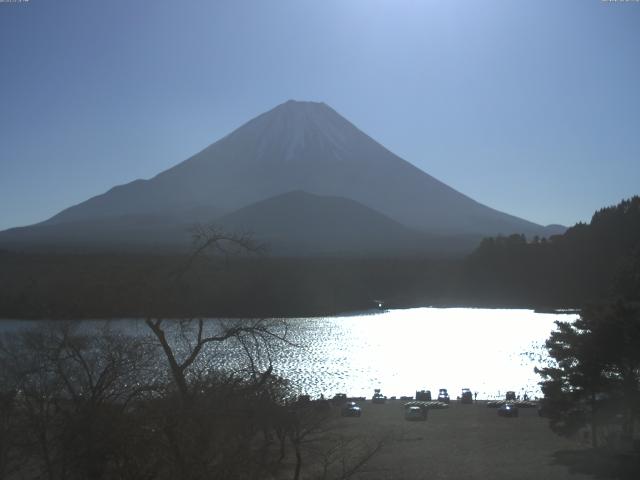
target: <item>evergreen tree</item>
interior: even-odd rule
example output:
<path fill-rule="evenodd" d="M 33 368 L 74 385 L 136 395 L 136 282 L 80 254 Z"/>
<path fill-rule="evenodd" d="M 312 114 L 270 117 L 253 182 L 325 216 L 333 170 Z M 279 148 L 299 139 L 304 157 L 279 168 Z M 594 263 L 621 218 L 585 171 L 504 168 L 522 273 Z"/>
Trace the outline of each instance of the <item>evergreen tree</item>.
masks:
<path fill-rule="evenodd" d="M 541 384 L 544 395 L 543 407 L 549 417 L 551 429 L 562 435 L 572 435 L 585 426 L 590 427 L 592 444 L 595 448 L 600 442 L 599 430 L 602 426 L 610 424 L 614 418 L 623 418 L 623 434 L 628 438 L 633 438 L 633 431 L 640 408 L 639 386 L 640 382 L 640 309 L 637 305 L 621 303 L 606 305 L 592 306 L 583 310 L 579 319 L 574 322 L 556 322 L 557 327 L 546 343 L 553 364 L 535 371 L 543 377 Z"/>

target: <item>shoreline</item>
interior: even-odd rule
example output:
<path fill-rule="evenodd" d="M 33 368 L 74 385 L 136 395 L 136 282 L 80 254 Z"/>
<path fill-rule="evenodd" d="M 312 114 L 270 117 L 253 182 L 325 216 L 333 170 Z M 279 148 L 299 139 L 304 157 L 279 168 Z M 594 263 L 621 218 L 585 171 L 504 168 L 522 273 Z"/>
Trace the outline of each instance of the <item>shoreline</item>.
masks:
<path fill-rule="evenodd" d="M 522 310 L 545 314 L 568 315 L 581 313 L 581 308 L 552 307 L 518 306 L 499 304 L 484 305 L 470 304 L 431 303 L 423 305 L 400 306 L 381 309 L 374 308 L 368 309 L 358 309 L 327 313 L 320 313 L 309 315 L 268 315 L 260 316 L 236 315 L 196 315 L 191 318 L 203 318 L 208 320 L 221 319 L 238 320 L 243 319 L 251 320 L 264 319 L 283 319 L 287 320 L 298 319 L 333 318 L 362 316 L 383 314 L 390 311 L 396 311 L 426 308 L 433 309 L 463 309 L 486 310 Z M 144 320 L 145 316 L 127 315 L 119 316 L 85 316 L 81 318 L 71 318 L 63 316 L 40 317 L 18 316 L 6 317 L 0 316 L 0 323 L 13 321 L 17 322 L 64 321 L 78 322 L 85 321 L 117 321 Z M 181 316 L 167 316 L 166 320 L 172 321 L 183 320 Z"/>

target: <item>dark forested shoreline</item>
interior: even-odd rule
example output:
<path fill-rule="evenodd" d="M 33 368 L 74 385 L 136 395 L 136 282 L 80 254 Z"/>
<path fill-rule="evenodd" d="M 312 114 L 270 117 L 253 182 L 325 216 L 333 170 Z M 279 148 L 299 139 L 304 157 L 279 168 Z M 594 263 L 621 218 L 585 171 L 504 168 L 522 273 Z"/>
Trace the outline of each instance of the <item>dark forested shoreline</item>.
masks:
<path fill-rule="evenodd" d="M 520 235 L 485 239 L 471 255 L 465 258 L 433 259 L 422 257 L 376 258 L 292 258 L 253 256 L 237 258 L 199 257 L 185 273 L 182 268 L 190 258 L 183 254 L 63 254 L 0 252 L 0 318 L 39 319 L 144 317 L 150 315 L 169 317 L 201 316 L 249 317 L 326 315 L 374 308 L 374 300 L 382 300 L 388 309 L 430 305 L 526 308 L 574 308 L 589 303 L 612 299 L 637 300 L 640 294 L 640 197 L 635 197 L 595 213 L 590 224 L 577 224 L 564 234 L 546 239 L 528 239 Z"/>
<path fill-rule="evenodd" d="M 187 274 L 178 277 L 178 273 L 187 260 L 186 256 L 152 255 L 59 255 L 2 253 L 0 257 L 0 318 L 50 319 L 144 317 L 151 314 L 167 317 L 202 316 L 244 317 L 303 316 L 325 315 L 374 308 L 374 300 L 383 300 L 389 308 L 454 302 L 454 289 L 461 266 L 458 261 L 435 261 L 427 259 L 249 258 L 223 261 L 202 259 L 195 263 Z"/>

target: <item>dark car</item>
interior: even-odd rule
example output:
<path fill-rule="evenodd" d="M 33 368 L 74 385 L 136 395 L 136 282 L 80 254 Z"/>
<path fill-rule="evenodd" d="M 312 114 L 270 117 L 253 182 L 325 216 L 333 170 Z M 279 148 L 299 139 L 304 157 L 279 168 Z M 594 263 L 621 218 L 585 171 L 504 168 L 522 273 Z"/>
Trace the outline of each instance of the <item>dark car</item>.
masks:
<path fill-rule="evenodd" d="M 506 403 L 499 407 L 497 412 L 498 416 L 509 417 L 518 417 L 519 413 L 518 409 L 514 404 L 510 403 Z"/>
<path fill-rule="evenodd" d="M 423 421 L 427 420 L 428 409 L 424 405 L 410 404 L 406 404 L 405 407 L 404 416 L 406 420 L 413 421 L 411 420 Z"/>
<path fill-rule="evenodd" d="M 508 401 L 515 401 L 516 399 L 516 393 L 513 391 L 507 391 L 506 394 L 505 400 Z"/>
<path fill-rule="evenodd" d="M 415 399 L 419 401 L 430 401 L 432 400 L 431 391 L 429 390 L 419 390 L 421 391 L 416 391 Z"/>
<path fill-rule="evenodd" d="M 374 394 L 372 398 L 372 403 L 376 403 L 381 404 L 386 402 L 387 397 L 383 395 L 380 393 L 380 389 L 374 389 Z"/>
<path fill-rule="evenodd" d="M 468 388 L 464 388 L 462 389 L 461 400 L 460 398 L 461 403 L 472 403 L 473 401 L 473 396 L 471 390 Z"/>
<path fill-rule="evenodd" d="M 379 393 L 375 393 L 372 398 L 372 403 L 374 403 L 381 404 L 386 402 L 387 397 Z"/>
<path fill-rule="evenodd" d="M 342 393 L 338 393 L 336 394 L 335 394 L 331 401 L 333 405 L 341 405 L 347 401 L 347 397 L 346 394 Z"/>
<path fill-rule="evenodd" d="M 438 401 L 449 404 L 448 403 L 450 402 L 450 398 L 447 389 L 443 388 L 442 388 L 440 389 L 439 390 L 438 397 Z"/>
<path fill-rule="evenodd" d="M 341 410 L 341 415 L 345 417 L 361 417 L 361 408 L 356 402 L 350 401 L 343 406 Z"/>

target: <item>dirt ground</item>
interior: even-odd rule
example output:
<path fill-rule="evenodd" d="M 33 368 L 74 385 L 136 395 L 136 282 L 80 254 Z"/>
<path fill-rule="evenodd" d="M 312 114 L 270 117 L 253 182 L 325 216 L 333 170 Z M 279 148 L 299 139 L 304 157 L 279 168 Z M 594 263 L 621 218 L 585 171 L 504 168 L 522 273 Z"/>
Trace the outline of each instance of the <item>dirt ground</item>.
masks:
<path fill-rule="evenodd" d="M 569 467 L 557 461 L 558 455 L 575 453 L 586 454 L 587 446 L 555 435 L 549 428 L 546 419 L 539 417 L 535 408 L 520 409 L 518 418 L 498 417 L 496 408 L 488 408 L 484 402 L 468 405 L 452 402 L 448 409 L 430 410 L 427 421 L 406 421 L 403 416 L 403 401 L 395 400 L 382 405 L 368 401 L 360 402 L 363 415 L 359 418 L 337 418 L 332 428 L 333 442 L 344 442 L 346 446 L 357 442 L 360 446 L 343 455 L 343 471 L 348 471 L 360 458 L 364 458 L 382 441 L 382 447 L 363 463 L 352 478 L 365 479 L 531 479 L 541 480 L 566 479 L 580 480 L 594 477 L 578 473 L 570 473 Z M 308 468 L 305 477 L 310 478 L 317 477 L 317 470 L 312 474 Z M 334 456 L 334 467 L 341 462 Z M 315 462 L 322 460 L 320 455 L 315 457 Z M 326 446 L 316 451 L 328 451 Z M 336 445 L 335 452 L 341 450 Z"/>

